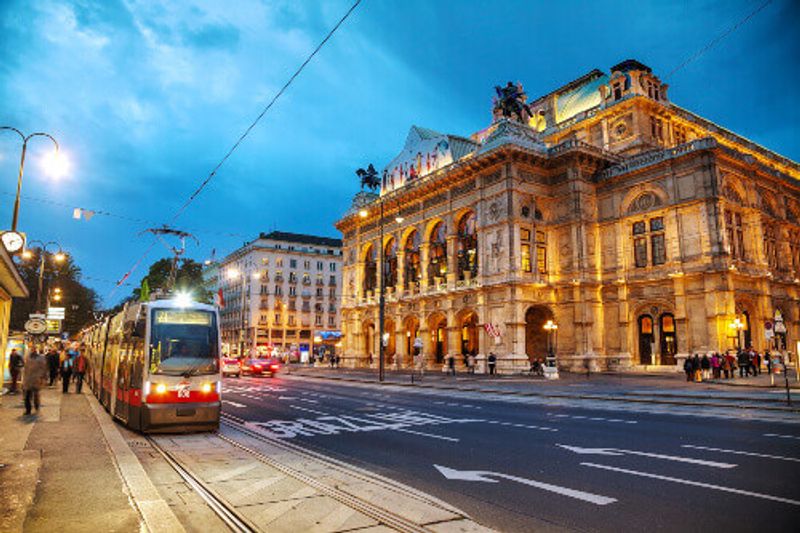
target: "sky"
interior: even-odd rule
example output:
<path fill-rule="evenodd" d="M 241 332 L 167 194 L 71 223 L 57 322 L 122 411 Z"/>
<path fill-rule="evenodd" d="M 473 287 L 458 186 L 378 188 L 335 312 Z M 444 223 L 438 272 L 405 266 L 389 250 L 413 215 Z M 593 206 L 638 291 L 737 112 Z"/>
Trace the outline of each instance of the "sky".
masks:
<path fill-rule="evenodd" d="M 149 264 L 169 253 L 142 230 L 168 221 L 319 42 L 352 4 L 352 0 L 302 1 L 0 0 L 0 125 L 53 134 L 70 162 L 69 172 L 58 179 L 46 174 L 40 161 L 52 148 L 42 137 L 29 141 L 19 227 L 31 239 L 58 242 L 83 269 L 85 283 L 97 290 L 105 305 L 113 305 L 133 290 L 130 284 L 115 289 L 115 282 L 138 264 L 128 280 L 137 286 Z M 380 169 L 398 154 L 412 124 L 466 136 L 490 125 L 493 87 L 509 80 L 522 82 L 531 100 L 597 68 L 607 72 L 612 65 L 632 57 L 646 64 L 662 79 L 759 6 L 761 1 L 526 1 L 364 0 L 259 123 L 174 225 L 195 234 L 200 242 L 188 245 L 187 256 L 204 261 L 215 249 L 218 259 L 264 231 L 279 230 L 340 237 L 333 224 L 347 209 L 359 186 L 354 170 L 373 162 Z M 671 101 L 795 161 L 800 161 L 800 75 L 799 2 L 773 0 L 762 11 L 667 79 Z M 10 226 L 21 141 L 14 135 L 0 133 L 0 221 Z M 75 206 L 100 212 L 89 220 L 73 220 Z"/>

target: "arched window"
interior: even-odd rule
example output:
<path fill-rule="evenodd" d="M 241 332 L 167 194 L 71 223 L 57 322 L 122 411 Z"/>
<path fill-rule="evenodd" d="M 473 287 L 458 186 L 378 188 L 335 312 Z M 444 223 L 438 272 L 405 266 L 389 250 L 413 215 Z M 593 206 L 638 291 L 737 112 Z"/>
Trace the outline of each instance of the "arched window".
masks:
<path fill-rule="evenodd" d="M 404 283 L 406 289 L 410 287 L 412 283 L 417 283 L 421 277 L 420 258 L 420 239 L 418 230 L 413 230 L 406 239 L 404 248 L 405 252 L 405 260 Z"/>
<path fill-rule="evenodd" d="M 434 285 L 436 281 L 435 278 L 444 278 L 447 273 L 447 254 L 446 227 L 442 222 L 438 222 L 431 233 L 430 239 L 428 273 L 428 280 L 430 285 Z"/>
<path fill-rule="evenodd" d="M 384 262 L 383 267 L 384 283 L 384 287 L 394 287 L 397 282 L 397 244 L 395 238 L 390 238 L 384 248 Z"/>
<path fill-rule="evenodd" d="M 459 220 L 457 233 L 458 245 L 457 249 L 458 257 L 458 280 L 464 280 L 468 271 L 472 277 L 477 275 L 478 262 L 476 220 L 475 212 L 471 211 Z"/>
<path fill-rule="evenodd" d="M 364 264 L 363 291 L 366 295 L 369 291 L 374 291 L 376 287 L 377 277 L 377 261 L 375 247 L 370 244 L 367 247 L 364 258 Z"/>

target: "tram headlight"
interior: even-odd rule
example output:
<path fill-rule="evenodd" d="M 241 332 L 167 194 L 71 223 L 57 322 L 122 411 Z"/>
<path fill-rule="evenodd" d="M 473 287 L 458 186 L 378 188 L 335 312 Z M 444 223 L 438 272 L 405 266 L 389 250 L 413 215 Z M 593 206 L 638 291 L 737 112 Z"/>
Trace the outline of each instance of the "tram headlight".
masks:
<path fill-rule="evenodd" d="M 167 386 L 163 383 L 158 383 L 155 388 L 155 392 L 158 394 L 164 394 L 167 390 Z"/>
<path fill-rule="evenodd" d="M 212 391 L 212 387 L 211 383 L 206 383 L 203 383 L 201 387 L 201 391 L 206 394 L 210 393 Z"/>

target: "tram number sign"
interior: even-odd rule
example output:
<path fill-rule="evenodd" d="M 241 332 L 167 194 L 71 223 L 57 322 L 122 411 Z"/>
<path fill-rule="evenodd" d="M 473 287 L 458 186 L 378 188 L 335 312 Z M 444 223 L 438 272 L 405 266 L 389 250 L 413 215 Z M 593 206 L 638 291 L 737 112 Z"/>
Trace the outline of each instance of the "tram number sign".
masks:
<path fill-rule="evenodd" d="M 184 383 L 186 382 L 178 384 L 177 393 L 178 398 L 189 398 L 190 396 L 190 383 Z"/>

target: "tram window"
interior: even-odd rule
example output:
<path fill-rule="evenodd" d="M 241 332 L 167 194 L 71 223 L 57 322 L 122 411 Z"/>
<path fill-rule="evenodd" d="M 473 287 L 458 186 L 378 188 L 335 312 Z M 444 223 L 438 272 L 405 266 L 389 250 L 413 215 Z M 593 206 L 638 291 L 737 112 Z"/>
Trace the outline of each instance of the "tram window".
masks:
<path fill-rule="evenodd" d="M 217 335 L 214 314 L 205 311 L 183 310 L 157 310 L 153 311 L 151 342 L 150 373 L 157 374 L 184 375 L 189 374 L 214 374 L 218 371 Z"/>

